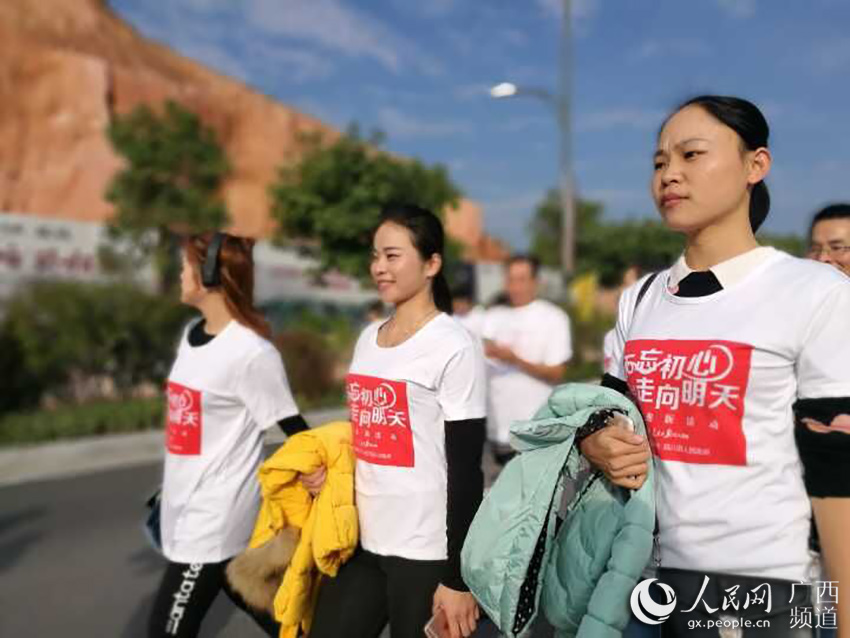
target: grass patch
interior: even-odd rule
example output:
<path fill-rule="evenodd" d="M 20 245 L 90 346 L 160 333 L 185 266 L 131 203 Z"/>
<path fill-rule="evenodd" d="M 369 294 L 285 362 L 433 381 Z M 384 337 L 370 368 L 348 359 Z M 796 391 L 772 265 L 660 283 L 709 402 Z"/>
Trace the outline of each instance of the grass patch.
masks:
<path fill-rule="evenodd" d="M 133 432 L 161 428 L 164 422 L 164 400 L 157 398 L 96 402 L 75 406 L 63 406 L 55 409 L 13 413 L 0 417 L 0 445 L 7 445 L 45 442 L 111 433 Z"/>

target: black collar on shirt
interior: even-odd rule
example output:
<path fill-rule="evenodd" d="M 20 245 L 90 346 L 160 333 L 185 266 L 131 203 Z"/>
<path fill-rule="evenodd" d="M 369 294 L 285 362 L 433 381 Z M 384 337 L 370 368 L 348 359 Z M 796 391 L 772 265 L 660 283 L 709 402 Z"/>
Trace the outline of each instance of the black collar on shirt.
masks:
<path fill-rule="evenodd" d="M 678 287 L 674 294 L 679 297 L 701 297 L 716 293 L 724 288 L 714 273 L 710 271 L 693 271 L 686 276 L 679 282 Z"/>
<path fill-rule="evenodd" d="M 209 343 L 214 339 L 216 335 L 211 335 L 204 330 L 205 326 L 205 320 L 203 318 L 192 327 L 188 335 L 188 341 L 190 346 L 197 347 L 205 345 Z"/>

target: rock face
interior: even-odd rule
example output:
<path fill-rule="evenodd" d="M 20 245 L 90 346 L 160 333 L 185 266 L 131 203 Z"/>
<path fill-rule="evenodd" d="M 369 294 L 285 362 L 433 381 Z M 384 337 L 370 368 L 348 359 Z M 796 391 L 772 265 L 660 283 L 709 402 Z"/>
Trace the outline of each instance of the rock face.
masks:
<path fill-rule="evenodd" d="M 79 220 L 101 221 L 109 218 L 113 211 L 102 195 L 120 162 L 103 133 L 111 118 L 143 103 L 155 105 L 172 98 L 197 113 L 214 128 L 231 161 L 233 170 L 223 194 L 234 221 L 233 232 L 259 237 L 267 236 L 272 230 L 266 190 L 280 164 L 296 160 L 301 152 L 301 134 L 319 132 L 332 139 L 340 133 L 318 120 L 277 102 L 232 79 L 217 73 L 139 35 L 108 8 L 103 0 L 3 0 L 0 4 L 0 150 L 0 210 Z M 491 241 L 482 232 L 480 207 L 465 200 L 457 211 L 449 213 L 450 233 L 464 243 L 472 257 L 496 258 Z"/>
<path fill-rule="evenodd" d="M 160 104 L 166 99 L 175 99 L 201 115 L 216 131 L 233 164 L 233 174 L 225 189 L 225 198 L 235 220 L 234 231 L 255 236 L 267 236 L 272 226 L 268 214 L 266 189 L 280 163 L 298 157 L 300 133 L 322 131 L 331 136 L 338 133 L 315 119 L 279 104 L 236 81 L 216 73 L 140 36 L 110 11 L 101 0 L 4 0 L 0 5 L 0 133 L 4 142 L 0 148 L 0 210 L 93 221 L 107 219 L 112 211 L 102 194 L 120 163 L 103 132 L 113 114 L 127 112 L 141 103 Z"/>

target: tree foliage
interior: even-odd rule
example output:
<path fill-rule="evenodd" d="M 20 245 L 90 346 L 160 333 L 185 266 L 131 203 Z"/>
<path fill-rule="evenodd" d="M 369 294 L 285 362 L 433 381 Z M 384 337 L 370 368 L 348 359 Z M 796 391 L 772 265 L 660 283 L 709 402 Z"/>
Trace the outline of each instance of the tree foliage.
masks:
<path fill-rule="evenodd" d="M 806 239 L 799 235 L 789 234 L 761 233 L 757 233 L 757 238 L 760 244 L 771 246 L 795 256 L 799 257 L 803 257 L 806 251 Z"/>
<path fill-rule="evenodd" d="M 321 271 L 335 270 L 361 278 L 367 273 L 371 249 L 371 234 L 378 222 L 381 209 L 390 203 L 407 203 L 419 205 L 440 214 L 448 206 L 458 203 L 460 192 L 442 165 L 429 166 L 416 159 L 403 159 L 393 156 L 379 148 L 380 136 L 363 139 L 355 128 L 331 144 L 323 144 L 321 139 L 310 140 L 305 154 L 298 164 L 281 168 L 270 193 L 273 204 L 272 212 L 279 225 L 276 241 L 283 243 L 294 239 L 310 241 L 315 247 Z"/>
<path fill-rule="evenodd" d="M 19 409 L 36 402 L 42 392 L 49 392 L 66 399 L 71 381 L 107 375 L 113 380 L 119 393 L 127 392 L 143 381 L 159 383 L 166 377 L 181 327 L 193 311 L 158 295 L 152 295 L 126 285 L 96 285 L 67 282 L 40 282 L 26 288 L 10 300 L 0 332 L 0 341 L 4 344 L 3 364 L 14 352 L 15 378 L 28 379 L 27 394 L 4 406 L 8 409 Z"/>
<path fill-rule="evenodd" d="M 176 103 L 169 100 L 160 114 L 144 104 L 125 115 L 119 115 L 109 124 L 108 135 L 114 149 L 125 161 L 125 167 L 117 173 L 108 187 L 106 197 L 117 209 L 110 226 L 112 237 L 128 240 L 137 259 L 152 258 L 160 280 L 160 289 L 164 290 L 176 281 L 175 273 L 179 265 L 173 231 L 194 232 L 219 228 L 227 223 L 228 217 L 221 196 L 221 187 L 229 168 L 229 163 L 212 130 L 204 126 L 199 117 Z"/>
<path fill-rule="evenodd" d="M 576 241 L 577 273 L 596 272 L 602 285 L 608 287 L 619 285 L 623 273 L 631 266 L 637 266 L 645 271 L 659 270 L 671 265 L 684 249 L 684 237 L 669 230 L 660 220 L 640 219 L 617 221 L 605 221 L 602 204 L 580 199 L 577 204 Z M 551 189 L 539 205 L 529 227 L 531 234 L 531 252 L 545 265 L 556 267 L 560 264 L 561 206 L 558 192 Z M 799 235 L 759 233 L 757 238 L 761 244 L 773 246 L 797 256 L 802 256 L 805 250 L 805 241 Z"/>
<path fill-rule="evenodd" d="M 577 204 L 576 235 L 576 273 L 596 272 L 603 286 L 614 286 L 619 283 L 624 271 L 631 266 L 638 266 L 645 270 L 656 270 L 670 265 L 682 251 L 684 244 L 683 238 L 669 230 L 658 220 L 628 220 L 619 222 L 605 221 L 602 203 L 580 200 Z M 538 206 L 530 225 L 532 237 L 531 252 L 539 258 L 544 265 L 556 266 L 560 263 L 561 209 L 559 193 L 552 189 Z"/>

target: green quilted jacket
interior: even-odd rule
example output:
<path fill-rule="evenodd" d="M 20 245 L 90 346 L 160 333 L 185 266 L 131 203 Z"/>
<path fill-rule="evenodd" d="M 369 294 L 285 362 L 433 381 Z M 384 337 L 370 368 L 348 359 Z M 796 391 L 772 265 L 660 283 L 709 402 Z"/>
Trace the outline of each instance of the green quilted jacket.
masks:
<path fill-rule="evenodd" d="M 471 526 L 462 551 L 462 575 L 481 606 L 506 637 L 515 638 L 529 630 L 535 617 L 542 611 L 561 637 L 600 638 L 619 637 L 629 619 L 629 598 L 651 556 L 655 518 L 654 478 L 651 466 L 646 484 L 634 492 L 612 485 L 599 473 L 591 470 L 574 445 L 574 433 L 600 408 L 620 408 L 633 420 L 637 432 L 646 436 L 644 421 L 633 403 L 614 390 L 590 384 L 568 384 L 557 387 L 531 420 L 511 425 L 512 446 L 520 452 L 504 469 L 483 502 Z"/>

